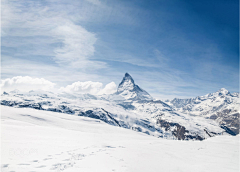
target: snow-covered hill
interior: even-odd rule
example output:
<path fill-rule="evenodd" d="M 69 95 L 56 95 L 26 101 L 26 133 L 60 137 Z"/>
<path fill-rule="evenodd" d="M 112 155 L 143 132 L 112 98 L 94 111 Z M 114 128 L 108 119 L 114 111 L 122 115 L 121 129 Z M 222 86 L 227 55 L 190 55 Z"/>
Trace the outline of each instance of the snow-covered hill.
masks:
<path fill-rule="evenodd" d="M 132 130 L 153 136 L 162 138 L 184 140 L 201 140 L 218 135 L 231 134 L 235 135 L 231 129 L 225 125 L 220 126 L 218 121 L 200 116 L 194 116 L 181 110 L 176 108 L 177 104 L 173 102 L 169 104 L 159 100 L 153 100 L 151 96 L 145 91 L 136 85 L 132 77 L 127 72 L 119 86 L 117 92 L 109 96 L 96 96 L 88 94 L 72 94 L 63 92 L 58 94 L 55 94 L 50 92 L 38 91 L 31 91 L 28 93 L 21 93 L 16 90 L 2 95 L 1 105 L 23 108 L 32 108 L 40 110 L 58 112 L 79 116 L 88 117 L 101 120 L 108 124 Z"/>
<path fill-rule="evenodd" d="M 1 106 L 1 172 L 8 172 L 12 171 L 23 172 L 28 172 L 33 171 L 37 172 L 56 171 L 73 172 L 77 171 L 94 172 L 104 172 L 108 171 L 125 172 L 131 172 L 135 171 L 142 172 L 150 171 L 187 172 L 224 172 L 228 171 L 235 172 L 239 172 L 239 136 L 218 136 L 214 138 L 209 138 L 203 141 L 199 141 L 191 142 L 187 141 L 169 140 L 157 138 L 141 133 L 107 124 L 98 119 L 94 119 L 55 112 L 43 111 L 27 108 L 17 108 Z"/>

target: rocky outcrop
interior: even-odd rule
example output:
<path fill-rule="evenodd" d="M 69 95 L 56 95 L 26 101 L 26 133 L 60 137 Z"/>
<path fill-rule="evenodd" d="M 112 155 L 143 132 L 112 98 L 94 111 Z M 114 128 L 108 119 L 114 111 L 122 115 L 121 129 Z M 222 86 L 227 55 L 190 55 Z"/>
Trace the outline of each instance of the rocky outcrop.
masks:
<path fill-rule="evenodd" d="M 165 129 L 165 131 L 171 131 L 172 135 L 178 140 L 193 140 L 191 139 L 198 140 L 203 140 L 204 138 L 195 133 L 191 133 L 187 130 L 186 129 L 185 127 L 177 123 L 169 122 L 165 120 L 159 119 L 158 118 L 157 123 L 160 127 Z"/>
<path fill-rule="evenodd" d="M 228 132 L 230 129 L 234 134 L 231 135 L 235 135 L 239 134 L 239 126 L 240 128 L 239 123 L 240 123 L 239 119 L 240 113 L 235 110 L 227 109 L 225 109 L 221 111 L 214 114 L 210 116 L 210 120 L 211 119 L 218 121 L 221 126 L 223 126 L 227 127 Z"/>

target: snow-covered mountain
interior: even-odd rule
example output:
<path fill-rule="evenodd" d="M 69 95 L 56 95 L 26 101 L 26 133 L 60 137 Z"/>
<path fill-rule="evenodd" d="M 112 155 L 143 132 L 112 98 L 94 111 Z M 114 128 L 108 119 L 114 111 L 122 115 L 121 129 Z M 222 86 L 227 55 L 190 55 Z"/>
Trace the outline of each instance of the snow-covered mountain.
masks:
<path fill-rule="evenodd" d="M 28 93 L 21 93 L 17 91 L 2 94 L 1 105 L 23 108 L 32 108 L 40 110 L 50 111 L 64 113 L 79 116 L 89 117 L 91 118 L 98 119 L 116 127 L 121 127 L 144 133 L 152 136 L 170 139 L 187 140 L 201 140 L 218 135 L 227 134 L 236 135 L 229 127 L 223 124 L 219 125 L 219 121 L 213 120 L 210 117 L 206 118 L 200 115 L 194 116 L 179 108 L 180 104 L 183 106 L 183 104 L 187 106 L 192 101 L 199 101 L 197 100 L 179 100 L 178 105 L 176 99 L 169 104 L 159 100 L 155 100 L 145 91 L 136 85 L 132 77 L 127 72 L 119 86 L 117 92 L 109 96 L 96 96 L 88 94 L 75 94 L 63 93 L 55 94 L 50 92 L 38 91 L 32 91 Z"/>
<path fill-rule="evenodd" d="M 154 99 L 150 96 L 151 95 L 137 85 L 134 82 L 133 78 L 127 73 L 126 73 L 118 87 L 117 92 L 116 91 L 115 95 L 118 95 L 124 98 L 124 100 L 129 100 L 133 101 L 140 100 L 150 100 Z"/>
<path fill-rule="evenodd" d="M 234 132 L 231 134 L 239 134 L 239 114 L 240 110 L 239 93 L 235 93 L 231 94 L 229 91 L 224 88 L 221 89 L 214 93 L 210 93 L 204 96 L 199 96 L 195 98 L 185 99 L 179 99 L 175 98 L 168 103 L 173 107 L 174 111 L 180 112 L 186 114 L 193 116 L 200 116 L 206 118 L 212 119 L 216 121 L 224 128 L 230 132 Z"/>

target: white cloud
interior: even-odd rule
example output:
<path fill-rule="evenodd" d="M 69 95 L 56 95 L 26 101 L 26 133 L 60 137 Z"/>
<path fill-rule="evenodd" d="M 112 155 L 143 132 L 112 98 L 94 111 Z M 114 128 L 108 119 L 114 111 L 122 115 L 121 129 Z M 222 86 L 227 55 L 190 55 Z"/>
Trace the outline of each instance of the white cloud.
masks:
<path fill-rule="evenodd" d="M 113 82 L 112 82 L 108 84 L 97 94 L 101 94 L 99 95 L 104 94 L 111 94 L 115 93 L 117 89 L 117 85 Z"/>
<path fill-rule="evenodd" d="M 77 81 L 79 82 L 75 82 L 70 85 L 65 86 L 67 87 L 62 87 L 61 86 L 60 91 L 62 91 L 70 93 L 82 93 L 80 94 L 84 93 L 97 94 L 101 89 L 103 84 L 99 82 L 95 82 L 89 81 L 83 82 Z"/>
<path fill-rule="evenodd" d="M 27 92 L 33 90 L 40 90 L 56 92 L 60 91 L 61 92 L 74 93 L 85 94 L 87 93 L 95 95 L 110 94 L 116 92 L 117 87 L 115 83 L 113 82 L 108 83 L 104 88 L 102 82 L 95 82 L 91 81 L 81 82 L 80 81 L 72 83 L 71 85 L 67 85 L 66 87 L 62 87 L 58 90 L 56 89 L 57 85 L 54 83 L 50 81 L 43 78 L 35 78 L 28 76 L 16 76 L 16 77 L 4 79 L 2 80 L 0 85 L 2 93 L 4 91 L 9 92 L 14 90 L 18 90 L 22 92 Z"/>
<path fill-rule="evenodd" d="M 78 93 L 83 94 L 87 93 L 95 95 L 110 94 L 116 92 L 116 84 L 113 82 L 112 82 L 108 84 L 103 88 L 103 84 L 99 82 L 94 82 L 90 81 L 82 82 L 78 81 L 73 83 L 72 84 L 65 87 L 61 87 L 60 90 L 61 91 L 62 91 L 70 93 Z"/>
<path fill-rule="evenodd" d="M 32 90 L 39 90 L 39 89 L 47 91 L 51 90 L 54 88 L 55 84 L 43 78 L 34 78 L 27 76 L 16 76 L 16 77 L 4 79 L 5 80 L 1 80 L 1 84 L 0 84 L 2 92 L 3 91 L 4 91 L 8 92 L 16 89 L 20 91 L 26 92 Z"/>
<path fill-rule="evenodd" d="M 88 58 L 94 55 L 94 45 L 97 39 L 96 38 L 94 34 L 89 32 L 85 29 L 79 25 L 76 25 L 71 22 L 56 27 L 52 32 L 55 34 L 56 38 L 63 42 L 63 46 L 56 48 L 54 52 L 55 52 L 55 58 L 58 63 L 63 64 L 69 64 L 73 67 L 81 68 L 82 67 L 87 66 L 87 63 L 90 62 Z M 80 65 L 75 65 L 75 63 L 80 63 Z"/>

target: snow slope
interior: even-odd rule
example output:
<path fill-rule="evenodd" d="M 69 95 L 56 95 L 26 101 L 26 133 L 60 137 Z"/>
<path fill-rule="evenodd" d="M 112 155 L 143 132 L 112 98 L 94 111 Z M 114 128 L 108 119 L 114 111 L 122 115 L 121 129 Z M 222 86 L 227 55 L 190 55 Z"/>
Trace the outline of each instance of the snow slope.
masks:
<path fill-rule="evenodd" d="M 218 136 L 201 141 L 188 141 L 168 140 L 149 136 L 145 134 L 115 126 L 109 125 L 97 119 L 71 115 L 55 112 L 43 111 L 27 108 L 18 108 L 1 106 L 1 158 L 2 156 L 1 169 L 2 172 L 13 171 L 23 172 L 34 171 L 62 171 L 71 172 L 75 171 L 94 172 L 106 172 L 110 171 L 129 172 L 163 171 L 172 172 L 224 172 L 228 171 L 235 172 L 239 172 L 239 136 Z"/>

